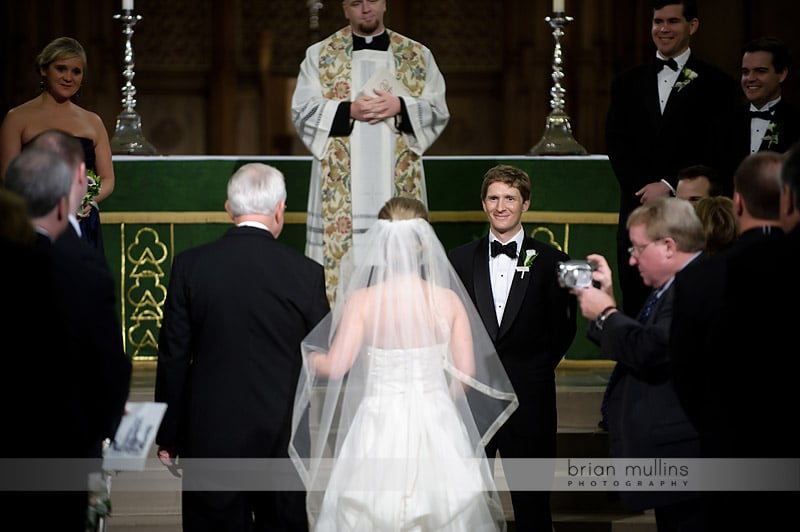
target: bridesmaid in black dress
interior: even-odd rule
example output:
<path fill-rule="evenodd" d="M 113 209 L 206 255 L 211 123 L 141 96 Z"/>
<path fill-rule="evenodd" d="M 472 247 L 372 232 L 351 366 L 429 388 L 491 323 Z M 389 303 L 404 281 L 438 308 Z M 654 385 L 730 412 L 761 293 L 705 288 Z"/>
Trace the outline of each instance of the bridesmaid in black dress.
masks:
<path fill-rule="evenodd" d="M 0 128 L 0 166 L 4 176 L 9 163 L 33 137 L 48 129 L 59 129 L 77 137 L 83 145 L 87 169 L 100 177 L 101 186 L 98 194 L 85 203 L 77 214 L 81 222 L 82 236 L 102 253 L 103 249 L 101 228 L 98 205 L 113 192 L 115 179 L 109 138 L 105 125 L 97 114 L 83 108 L 76 103 L 86 73 L 87 61 L 85 50 L 78 41 L 69 37 L 59 37 L 48 44 L 36 58 L 37 71 L 40 76 L 40 94 L 8 112 Z"/>

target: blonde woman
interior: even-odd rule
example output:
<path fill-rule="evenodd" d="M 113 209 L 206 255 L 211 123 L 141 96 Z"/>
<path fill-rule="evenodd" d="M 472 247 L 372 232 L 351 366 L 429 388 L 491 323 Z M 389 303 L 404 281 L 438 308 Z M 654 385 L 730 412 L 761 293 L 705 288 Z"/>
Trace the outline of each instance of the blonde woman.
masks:
<path fill-rule="evenodd" d="M 73 135 L 82 142 L 87 170 L 100 178 L 100 189 L 96 196 L 85 202 L 77 212 L 83 238 L 102 252 L 103 247 L 98 205 L 113 192 L 115 179 L 109 137 L 104 124 L 97 114 L 81 107 L 76 102 L 86 75 L 87 57 L 84 49 L 78 41 L 69 37 L 59 37 L 47 44 L 36 59 L 36 68 L 40 78 L 40 94 L 9 111 L 0 127 L 0 166 L 4 177 L 9 163 L 25 146 L 29 141 L 45 130 L 57 129 Z"/>

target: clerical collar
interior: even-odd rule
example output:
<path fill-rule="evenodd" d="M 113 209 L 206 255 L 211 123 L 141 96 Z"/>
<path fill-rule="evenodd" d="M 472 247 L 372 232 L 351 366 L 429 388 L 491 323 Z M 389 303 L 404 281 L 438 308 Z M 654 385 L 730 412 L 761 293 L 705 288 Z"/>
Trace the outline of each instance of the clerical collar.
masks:
<path fill-rule="evenodd" d="M 364 37 L 353 33 L 353 51 L 356 51 L 364 49 L 384 51 L 388 49 L 389 45 L 389 36 L 385 29 L 383 32 L 377 35 Z"/>

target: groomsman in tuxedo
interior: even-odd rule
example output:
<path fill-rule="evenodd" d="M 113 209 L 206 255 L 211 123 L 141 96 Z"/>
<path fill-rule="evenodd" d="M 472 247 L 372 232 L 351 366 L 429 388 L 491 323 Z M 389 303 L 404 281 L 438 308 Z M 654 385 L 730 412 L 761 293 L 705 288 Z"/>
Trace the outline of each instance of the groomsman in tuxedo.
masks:
<path fill-rule="evenodd" d="M 792 60 L 788 49 L 784 43 L 773 37 L 761 37 L 747 43 L 742 49 L 741 87 L 747 102 L 737 107 L 733 114 L 723 117 L 714 136 L 715 147 L 714 152 L 715 164 L 722 172 L 728 182 L 739 164 L 747 155 L 763 150 L 767 150 L 782 153 L 789 149 L 800 137 L 800 110 L 782 97 L 782 85 L 787 78 Z"/>
<path fill-rule="evenodd" d="M 678 170 L 696 164 L 709 164 L 712 124 L 734 111 L 736 91 L 735 81 L 716 67 L 701 60 L 690 48 L 690 39 L 700 26 L 695 0 L 665 1 L 654 0 L 652 4 L 653 11 L 651 35 L 657 50 L 655 60 L 620 73 L 613 80 L 606 126 L 606 138 L 609 158 L 619 184 L 620 200 L 617 240 L 617 268 L 624 311 L 635 316 L 649 293 L 635 267 L 628 264 L 627 250 L 630 244 L 626 228 L 627 217 L 634 208 L 656 197 L 674 195 Z"/>
<path fill-rule="evenodd" d="M 228 181 L 225 209 L 235 225 L 215 241 L 184 251 L 174 258 L 159 340 L 155 400 L 167 403 L 167 409 L 156 438 L 159 459 L 171 470 L 179 459 L 229 458 L 283 459 L 289 465 L 288 451 L 295 391 L 302 365 L 300 342 L 329 310 L 322 266 L 277 240 L 284 226 L 286 188 L 283 174 L 274 167 L 252 162 L 239 168 Z M 197 488 L 226 476 L 209 479 L 198 468 L 184 467 L 182 501 L 183 531 L 190 532 L 217 530 L 277 530 L 292 532 L 308 530 L 303 485 L 290 464 L 283 485 L 273 476 L 262 480 L 275 482 L 273 491 L 248 491 L 241 475 L 229 477 L 240 481 L 228 487 L 228 491 L 204 491 Z"/>
<path fill-rule="evenodd" d="M 555 458 L 557 423 L 555 378 L 554 370 L 573 341 L 576 330 L 576 300 L 558 284 L 556 274 L 557 262 L 570 259 L 565 253 L 543 242 L 526 235 L 522 225 L 522 215 L 530 206 L 531 184 L 528 174 L 513 166 L 500 165 L 486 171 L 481 190 L 482 205 L 490 224 L 489 235 L 449 251 L 450 260 L 479 312 L 519 398 L 519 407 L 485 448 L 490 461 L 499 452 L 502 459 L 537 458 Z M 507 466 L 504 470 L 510 484 L 516 531 L 552 530 L 549 491 L 527 491 L 532 479 L 517 469 Z"/>
<path fill-rule="evenodd" d="M 607 388 L 608 431 L 611 458 L 698 458 L 700 454 L 699 436 L 681 406 L 672 384 L 668 346 L 671 322 L 673 318 L 674 276 L 702 254 L 706 238 L 702 224 L 690 202 L 676 198 L 661 197 L 652 200 L 634 210 L 628 218 L 628 227 L 632 245 L 628 251 L 630 263 L 637 268 L 651 291 L 641 311 L 633 315 L 617 309 L 612 282 L 612 270 L 603 256 L 595 254 L 586 257 L 599 265 L 593 275 L 596 286 L 574 289 L 583 316 L 590 321 L 588 338 L 598 344 L 606 357 L 617 361 Z M 704 530 L 704 513 L 700 493 L 685 491 L 627 491 L 620 494 L 624 507 L 633 512 L 654 507 L 658 532 L 700 532 Z"/>

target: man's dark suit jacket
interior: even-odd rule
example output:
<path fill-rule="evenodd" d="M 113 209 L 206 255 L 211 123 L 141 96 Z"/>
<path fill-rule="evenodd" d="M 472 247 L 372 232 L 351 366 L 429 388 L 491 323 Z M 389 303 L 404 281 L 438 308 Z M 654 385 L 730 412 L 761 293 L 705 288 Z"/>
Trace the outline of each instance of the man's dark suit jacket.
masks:
<path fill-rule="evenodd" d="M 606 126 L 606 136 L 608 155 L 619 185 L 620 201 L 617 240 L 617 267 L 625 312 L 631 315 L 637 314 L 650 291 L 643 284 L 636 268 L 629 266 L 627 248 L 631 245 L 625 227 L 628 216 L 640 203 L 640 198 L 634 193 L 647 184 L 665 179 L 675 188 L 678 171 L 691 165 L 710 164 L 713 124 L 732 112 L 735 106 L 737 87 L 733 79 L 714 66 L 704 62 L 692 54 L 684 67 L 696 73 L 698 77 L 681 89 L 673 88 L 662 115 L 659 104 L 657 81 L 658 72 L 654 64 L 643 64 L 621 73 L 613 80 Z"/>
<path fill-rule="evenodd" d="M 54 247 L 59 259 L 58 263 L 72 320 L 72 330 L 77 333 L 82 350 L 80 358 L 84 383 L 80 389 L 83 410 L 87 413 L 86 420 L 90 437 L 88 443 L 89 457 L 102 457 L 102 441 L 106 438 L 113 439 L 123 413 L 128 396 L 132 366 L 130 358 L 125 354 L 113 280 L 104 256 L 79 236 L 69 223 L 63 234 L 56 239 Z"/>
<path fill-rule="evenodd" d="M 4 383 L 0 388 L 0 402 L 7 406 L 3 416 L 4 437 L 0 439 L 0 455 L 7 463 L 3 470 L 4 477 L 22 481 L 39 480 L 38 491 L 5 491 L 0 498 L 0 512 L 7 516 L 16 515 L 34 519 L 38 529 L 68 532 L 86 532 L 87 492 L 78 488 L 85 479 L 73 466 L 68 470 L 50 464 L 13 467 L 13 458 L 67 459 L 86 458 L 85 435 L 80 429 L 88 413 L 81 411 L 74 395 L 82 377 L 79 358 L 82 354 L 76 347 L 69 326 L 69 308 L 65 306 L 61 287 L 54 274 L 57 265 L 50 242 L 24 245 L 0 238 L 0 291 L 6 309 L 0 324 L 0 335 L 6 342 L 3 352 Z M 73 483 L 74 491 L 43 491 L 66 481 Z"/>
<path fill-rule="evenodd" d="M 696 371 L 708 373 L 702 384 L 709 388 L 707 395 L 711 402 L 700 410 L 701 432 L 705 456 L 767 459 L 772 458 L 800 458 L 800 452 L 796 438 L 789 434 L 800 407 L 800 396 L 797 392 L 797 377 L 800 373 L 800 358 L 796 347 L 798 323 L 797 303 L 800 299 L 800 284 L 794 281 L 796 266 L 800 260 L 800 225 L 783 237 L 762 239 L 728 260 L 719 320 L 709 326 L 708 368 L 701 362 Z M 735 530 L 782 530 L 791 522 L 797 523 L 797 509 L 800 504 L 800 491 L 727 491 L 709 493 L 709 530 L 713 532 Z M 688 359 L 685 364 L 696 364 Z"/>
<path fill-rule="evenodd" d="M 621 312 L 612 313 L 606 320 L 602 332 L 592 321 L 587 336 L 601 347 L 602 353 L 617 361 L 618 381 L 611 387 L 608 398 L 608 416 L 610 456 L 614 458 L 698 458 L 700 454 L 699 436 L 683 409 L 674 390 L 671 377 L 668 345 L 673 309 L 674 283 L 661 294 L 644 323 Z M 626 508 L 635 511 L 663 506 L 700 497 L 694 492 L 638 492 L 621 492 L 621 498 Z"/>
<path fill-rule="evenodd" d="M 735 171 L 744 158 L 750 154 L 751 119 L 749 115 L 750 104 L 737 106 L 734 112 L 721 118 L 722 122 L 716 125 L 717 131 L 712 135 L 713 143 L 713 157 L 710 165 L 718 170 L 726 194 L 730 196 L 733 191 L 732 182 Z M 800 137 L 800 110 L 782 98 L 774 107 L 774 114 L 772 122 L 776 124 L 777 142 L 763 140 L 758 151 L 769 150 L 784 154 Z"/>
<path fill-rule="evenodd" d="M 731 445 L 741 440 L 726 434 L 742 420 L 740 408 L 732 408 L 741 396 L 739 392 L 741 381 L 727 372 L 737 374 L 744 369 L 730 359 L 730 354 L 719 350 L 717 331 L 723 325 L 729 262 L 737 261 L 758 248 L 759 243 L 783 237 L 783 231 L 778 228 L 755 228 L 742 233 L 731 247 L 705 259 L 696 261 L 677 274 L 674 284 L 674 312 L 669 339 L 670 355 L 674 386 L 685 411 L 700 434 L 703 455 L 707 457 L 720 457 L 733 456 Z"/>
<path fill-rule="evenodd" d="M 329 310 L 322 266 L 277 240 L 267 230 L 243 226 L 230 228 L 220 239 L 180 253 L 174 260 L 160 335 L 155 400 L 166 402 L 168 406 L 156 439 L 158 445 L 174 449 L 183 458 L 287 458 L 295 390 L 302 364 L 300 346 L 303 339 Z M 289 511 L 299 511 L 298 520 L 305 521 L 302 492 L 298 492 L 300 507 Z"/>
<path fill-rule="evenodd" d="M 519 399 L 519 407 L 494 438 L 498 441 L 505 438 L 512 443 L 499 446 L 502 458 L 551 458 L 556 456 L 557 415 L 554 370 L 573 341 L 576 330 L 576 300 L 568 291 L 558 285 L 556 274 L 557 261 L 569 260 L 566 254 L 534 238 L 525 237 L 517 263 L 522 266 L 526 250 L 535 249 L 539 254 L 526 274 L 515 273 L 501 324 L 498 325 L 493 300 L 489 267 L 489 243 L 488 236 L 449 251 L 449 258 L 479 312 Z M 522 515 L 524 510 L 515 502 L 515 514 Z M 512 492 L 512 496 L 525 492 Z"/>

